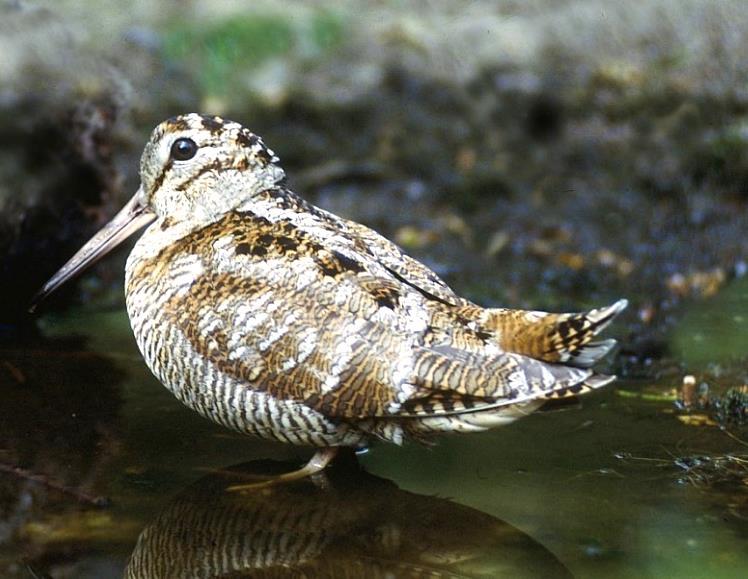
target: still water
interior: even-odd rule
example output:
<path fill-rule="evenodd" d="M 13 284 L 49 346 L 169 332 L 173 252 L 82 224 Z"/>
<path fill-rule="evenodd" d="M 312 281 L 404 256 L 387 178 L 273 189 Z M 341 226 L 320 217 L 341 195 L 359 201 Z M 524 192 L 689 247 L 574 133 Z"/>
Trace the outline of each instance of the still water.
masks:
<path fill-rule="evenodd" d="M 255 441 L 216 427 L 181 406 L 149 373 L 136 350 L 124 312 L 78 312 L 42 320 L 45 339 L 35 347 L 3 352 L 0 465 L 17 465 L 87 495 L 78 498 L 39 482 L 0 472 L 0 577 L 106 578 L 122 577 L 748 577 L 748 486 L 706 487 L 686 483 L 688 473 L 674 460 L 683 456 L 748 453 L 747 449 L 715 427 L 688 425 L 677 419 L 672 400 L 658 394 L 678 385 L 676 377 L 622 382 L 586 397 L 581 405 L 533 416 L 491 433 L 444 437 L 435 447 L 374 445 L 367 454 L 337 465 L 324 484 L 307 481 L 238 495 L 225 489 L 254 475 L 288 469 L 309 457 L 305 450 Z M 726 348 L 735 341 L 729 333 L 746 335 L 741 321 L 729 316 L 715 328 L 714 315 L 695 313 L 687 319 L 687 335 L 674 338 L 674 349 L 693 365 L 713 363 L 695 356 L 700 341 L 722 337 Z M 727 290 L 726 298 L 746 309 L 745 289 Z M 87 497 L 106 496 L 112 505 L 101 509 L 84 503 Z"/>

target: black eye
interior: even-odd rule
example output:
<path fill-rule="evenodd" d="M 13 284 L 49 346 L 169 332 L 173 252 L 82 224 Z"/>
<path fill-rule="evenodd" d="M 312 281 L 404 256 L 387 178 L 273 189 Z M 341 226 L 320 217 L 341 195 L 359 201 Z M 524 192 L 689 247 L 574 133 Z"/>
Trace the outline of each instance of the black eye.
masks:
<path fill-rule="evenodd" d="M 185 161 L 194 157 L 197 152 L 198 148 L 197 144 L 192 139 L 186 138 L 180 138 L 174 142 L 171 148 L 171 156 L 174 160 L 181 161 Z"/>

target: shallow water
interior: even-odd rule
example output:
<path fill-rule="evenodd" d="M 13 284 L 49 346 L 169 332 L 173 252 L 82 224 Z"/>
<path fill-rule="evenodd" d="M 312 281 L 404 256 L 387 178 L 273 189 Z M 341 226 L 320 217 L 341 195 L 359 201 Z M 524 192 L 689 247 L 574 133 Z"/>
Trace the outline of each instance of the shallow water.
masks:
<path fill-rule="evenodd" d="M 148 372 L 136 350 L 124 312 L 78 312 L 42 320 L 47 343 L 3 354 L 3 418 L 0 463 L 17 465 L 93 496 L 106 495 L 112 502 L 106 509 L 83 504 L 70 495 L 7 473 L 0 473 L 0 577 L 121 577 L 134 550 L 129 576 L 230 576 L 263 576 L 287 576 L 368 577 L 428 576 L 447 577 L 742 577 L 748 567 L 748 527 L 745 488 L 722 490 L 690 485 L 672 459 L 680 456 L 740 452 L 740 445 L 715 427 L 696 427 L 677 421 L 672 400 L 650 394 L 665 392 L 676 379 L 621 381 L 567 409 L 535 414 L 508 427 L 484 434 L 444 437 L 435 447 L 376 445 L 358 460 L 366 472 L 341 464 L 324 487 L 307 482 L 238 496 L 224 489 L 245 479 L 228 471 L 266 472 L 287 468 L 309 456 L 306 451 L 252 440 L 216 427 L 181 406 Z M 729 332 L 745 333 L 739 319 L 715 325 L 712 309 L 728 305 L 733 312 L 748 305 L 744 284 L 735 284 L 719 299 L 704 304 L 684 321 L 685 332 L 674 337 L 694 369 L 709 362 L 693 354 L 693 341 L 723 339 L 733 345 Z M 86 348 L 70 336 L 87 335 Z"/>

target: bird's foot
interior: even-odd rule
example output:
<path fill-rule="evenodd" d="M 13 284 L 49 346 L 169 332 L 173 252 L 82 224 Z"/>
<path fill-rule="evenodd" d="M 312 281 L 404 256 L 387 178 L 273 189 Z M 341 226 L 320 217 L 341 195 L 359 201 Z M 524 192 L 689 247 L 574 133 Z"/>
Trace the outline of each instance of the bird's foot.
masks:
<path fill-rule="evenodd" d="M 327 482 L 323 475 L 323 471 L 328 464 L 334 459 L 338 451 L 337 446 L 318 450 L 308 462 L 301 468 L 297 470 L 267 478 L 261 481 L 234 485 L 227 487 L 227 492 L 237 492 L 254 491 L 274 485 L 286 483 L 310 477 L 315 484 L 324 486 Z"/>

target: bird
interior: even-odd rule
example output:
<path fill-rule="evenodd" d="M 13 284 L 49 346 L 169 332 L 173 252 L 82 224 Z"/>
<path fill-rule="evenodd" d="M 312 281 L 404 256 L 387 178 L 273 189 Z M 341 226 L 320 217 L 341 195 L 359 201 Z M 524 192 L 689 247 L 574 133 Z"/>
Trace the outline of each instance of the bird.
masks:
<path fill-rule="evenodd" d="M 350 452 L 345 461 L 341 455 L 325 473 L 328 485 L 317 485 L 312 478 L 240 495 L 226 491 L 233 480 L 251 476 L 271 476 L 288 468 L 286 463 L 265 460 L 244 463 L 204 476 L 175 494 L 140 533 L 123 574 L 124 579 L 310 578 L 372 579 L 389 577 L 461 579 L 495 577 L 531 577 L 572 578 L 571 574 L 557 557 L 533 537 L 494 516 L 445 498 L 415 494 L 399 488 L 395 482 L 371 474 L 360 468 Z"/>
<path fill-rule="evenodd" d="M 138 348 L 151 372 L 185 405 L 222 426 L 260 438 L 314 448 L 314 454 L 302 468 L 277 476 L 278 481 L 296 480 L 323 471 L 341 448 L 364 448 L 377 439 L 402 445 L 406 439 L 429 443 L 440 433 L 481 431 L 507 424 L 541 407 L 546 401 L 583 394 L 611 383 L 616 377 L 597 373 L 591 367 L 613 348 L 616 340 L 595 338 L 627 305 L 626 299 L 578 314 L 482 307 L 458 295 L 435 273 L 374 230 L 321 209 L 291 190 L 279 159 L 260 137 L 240 124 L 220 117 L 190 113 L 169 118 L 154 129 L 140 159 L 140 187 L 117 215 L 97 233 L 43 286 L 32 302 L 32 308 L 64 282 L 77 275 L 137 231 L 147 226 L 126 259 L 125 304 Z"/>

